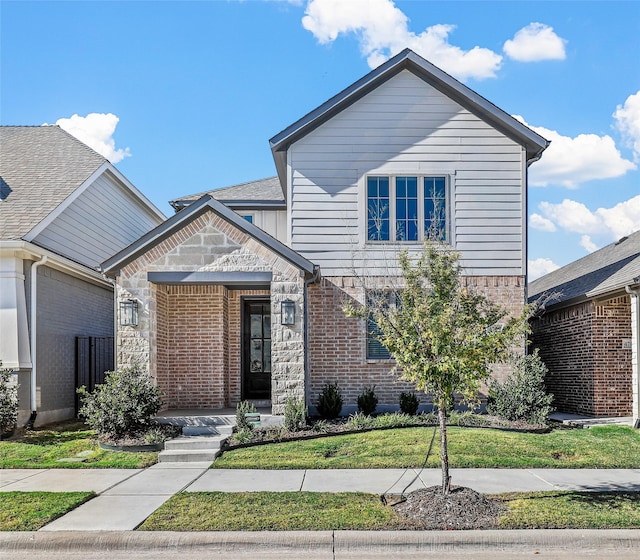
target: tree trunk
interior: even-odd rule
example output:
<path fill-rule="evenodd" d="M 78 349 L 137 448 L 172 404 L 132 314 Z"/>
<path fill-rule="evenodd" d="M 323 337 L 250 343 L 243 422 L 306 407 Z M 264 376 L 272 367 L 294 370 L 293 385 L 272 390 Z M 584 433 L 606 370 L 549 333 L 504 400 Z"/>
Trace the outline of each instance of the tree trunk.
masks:
<path fill-rule="evenodd" d="M 449 495 L 451 480 L 449 473 L 449 465 L 448 456 L 447 437 L 446 430 L 447 422 L 446 403 L 443 401 L 439 403 L 438 412 L 440 431 L 440 438 L 441 448 L 440 453 L 442 476 L 442 484 L 441 488 L 444 495 Z"/>

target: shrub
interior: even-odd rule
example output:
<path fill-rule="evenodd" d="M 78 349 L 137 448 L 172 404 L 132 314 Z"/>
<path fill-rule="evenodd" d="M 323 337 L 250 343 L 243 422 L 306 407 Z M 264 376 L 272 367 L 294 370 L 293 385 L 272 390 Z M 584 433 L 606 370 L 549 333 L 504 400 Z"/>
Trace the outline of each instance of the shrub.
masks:
<path fill-rule="evenodd" d="M 249 422 L 247 418 L 247 414 L 252 413 L 256 413 L 257 411 L 253 403 L 245 400 L 238 403 L 236 407 L 236 424 L 238 432 L 246 431 L 250 431 L 254 428 L 254 424 Z"/>
<path fill-rule="evenodd" d="M 306 427 L 308 410 L 303 399 L 298 399 L 294 397 L 288 397 L 285 404 L 284 425 L 288 431 L 295 432 L 303 429 Z"/>
<path fill-rule="evenodd" d="M 375 410 L 377 406 L 378 399 L 375 393 L 375 385 L 371 386 L 365 386 L 362 393 L 358 396 L 357 401 L 359 411 L 366 415 L 371 415 Z"/>
<path fill-rule="evenodd" d="M 326 419 L 333 419 L 339 416 L 342 408 L 343 402 L 340 390 L 337 383 L 331 383 L 327 382 L 323 387 L 322 391 L 319 396 L 317 407 L 319 414 Z"/>
<path fill-rule="evenodd" d="M 137 366 L 106 372 L 105 382 L 97 386 L 93 392 L 89 393 L 84 386 L 78 389 L 82 403 L 79 414 L 85 421 L 89 427 L 93 429 L 102 437 L 116 440 L 139 435 L 149 429 L 152 423 L 152 418 L 160 409 L 162 405 L 161 390 L 154 385 L 151 378 Z"/>
<path fill-rule="evenodd" d="M 419 400 L 415 393 L 411 392 L 401 392 L 399 399 L 399 404 L 401 412 L 412 416 L 416 414 L 419 406 Z"/>
<path fill-rule="evenodd" d="M 15 428 L 17 421 L 18 402 L 17 397 L 17 385 L 13 379 L 13 371 L 9 369 L 2 369 L 2 364 L 0 361 L 0 433 L 9 432 Z"/>
<path fill-rule="evenodd" d="M 499 416 L 511 421 L 523 420 L 533 424 L 542 424 L 546 422 L 550 413 L 554 410 L 551 405 L 554 396 L 545 392 L 544 379 L 548 371 L 536 348 L 534 353 L 518 358 L 512 376 L 503 383 L 495 381 L 490 384 L 489 389 L 487 407 L 487 413 Z"/>

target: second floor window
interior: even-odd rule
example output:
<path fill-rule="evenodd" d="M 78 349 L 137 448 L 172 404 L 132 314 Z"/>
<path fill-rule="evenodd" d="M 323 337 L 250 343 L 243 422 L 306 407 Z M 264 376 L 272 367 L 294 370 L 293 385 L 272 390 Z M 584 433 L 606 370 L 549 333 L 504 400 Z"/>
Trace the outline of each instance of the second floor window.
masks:
<path fill-rule="evenodd" d="M 367 240 L 374 241 L 420 242 L 427 238 L 445 241 L 447 237 L 447 211 L 446 180 L 445 176 L 368 176 L 367 181 Z"/>

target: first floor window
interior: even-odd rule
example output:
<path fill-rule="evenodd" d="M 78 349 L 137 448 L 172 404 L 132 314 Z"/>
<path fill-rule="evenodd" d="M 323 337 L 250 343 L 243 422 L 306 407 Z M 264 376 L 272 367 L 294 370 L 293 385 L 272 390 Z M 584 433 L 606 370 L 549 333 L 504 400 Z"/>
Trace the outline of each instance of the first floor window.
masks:
<path fill-rule="evenodd" d="M 374 317 L 373 310 L 368 315 L 366 325 L 367 332 L 366 345 L 367 343 L 366 353 L 367 359 L 376 360 L 386 360 L 391 359 L 391 355 L 388 349 L 378 340 L 382 332 Z M 392 305 L 395 301 L 394 293 L 377 290 L 369 290 L 366 295 L 368 308 L 372 310 L 381 306 L 385 307 Z"/>
<path fill-rule="evenodd" d="M 367 176 L 367 240 L 374 241 L 420 242 L 430 238 L 445 242 L 447 238 L 447 184 L 445 176 Z"/>

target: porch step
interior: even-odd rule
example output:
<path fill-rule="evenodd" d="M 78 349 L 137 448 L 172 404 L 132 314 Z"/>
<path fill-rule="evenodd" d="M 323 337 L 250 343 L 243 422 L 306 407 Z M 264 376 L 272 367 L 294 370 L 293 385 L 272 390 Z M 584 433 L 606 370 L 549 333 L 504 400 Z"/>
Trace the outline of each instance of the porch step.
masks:
<path fill-rule="evenodd" d="M 176 463 L 191 462 L 213 462 L 220 452 L 220 449 L 188 449 L 168 450 L 166 449 L 158 454 L 158 461 L 164 463 L 172 462 Z"/>
<path fill-rule="evenodd" d="M 154 420 L 158 423 L 185 427 L 188 426 L 210 426 L 229 427 L 233 428 L 235 424 L 235 416 L 231 416 L 227 415 L 223 416 L 211 415 L 190 415 L 170 415 L 157 416 Z"/>
<path fill-rule="evenodd" d="M 219 450 L 222 443 L 226 437 L 222 438 L 215 436 L 204 435 L 188 436 L 181 436 L 165 442 L 165 450 L 212 450 Z"/>
<path fill-rule="evenodd" d="M 229 425 L 213 425 L 209 426 L 203 425 L 186 425 L 182 427 L 182 434 L 186 436 L 214 436 L 216 435 L 228 437 L 233 433 L 233 426 Z"/>

